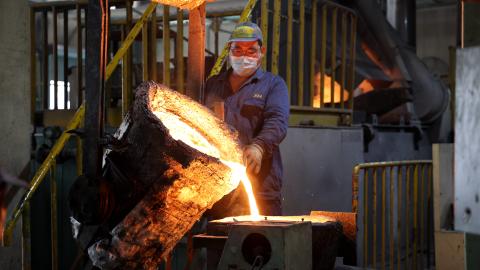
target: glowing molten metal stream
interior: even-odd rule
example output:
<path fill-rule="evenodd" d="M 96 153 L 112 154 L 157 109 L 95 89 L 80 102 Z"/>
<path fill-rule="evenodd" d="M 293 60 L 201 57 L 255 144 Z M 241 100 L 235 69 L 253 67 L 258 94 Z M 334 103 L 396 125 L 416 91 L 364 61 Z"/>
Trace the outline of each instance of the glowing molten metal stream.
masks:
<path fill-rule="evenodd" d="M 217 158 L 224 164 L 231 169 L 231 176 L 230 181 L 236 185 L 241 181 L 245 188 L 248 197 L 251 217 L 255 220 L 260 220 L 260 215 L 253 192 L 253 189 L 250 181 L 246 173 L 246 168 L 242 164 L 222 159 L 220 153 L 219 149 L 212 144 L 199 132 L 184 121 L 178 116 L 167 111 L 154 111 L 153 113 L 157 116 L 168 129 L 171 136 L 176 140 L 180 140 L 191 147 L 210 156 Z"/>

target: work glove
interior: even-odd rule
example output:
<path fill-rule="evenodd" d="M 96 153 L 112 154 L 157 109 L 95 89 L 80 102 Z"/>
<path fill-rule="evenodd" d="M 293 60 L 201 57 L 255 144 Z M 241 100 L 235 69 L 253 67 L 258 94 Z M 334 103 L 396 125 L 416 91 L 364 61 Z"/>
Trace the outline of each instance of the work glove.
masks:
<path fill-rule="evenodd" d="M 260 172 L 262 160 L 263 155 L 264 151 L 261 146 L 260 146 L 256 144 L 250 144 L 245 147 L 243 151 L 243 162 L 247 169 L 247 171 L 252 173 L 257 174 Z"/>

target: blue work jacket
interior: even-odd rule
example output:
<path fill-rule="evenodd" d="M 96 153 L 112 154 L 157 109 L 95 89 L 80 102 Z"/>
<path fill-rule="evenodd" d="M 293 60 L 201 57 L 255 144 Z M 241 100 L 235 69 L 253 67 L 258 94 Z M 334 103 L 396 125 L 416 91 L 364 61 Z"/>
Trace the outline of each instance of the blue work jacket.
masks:
<path fill-rule="evenodd" d="M 282 78 L 259 68 L 240 88 L 236 93 L 233 92 L 228 79 L 231 69 L 209 79 L 206 84 L 205 99 L 206 106 L 212 109 L 215 102 L 224 102 L 224 120 L 238 132 L 240 141 L 243 146 L 254 143 L 260 145 L 264 150 L 261 169 L 258 175 L 249 174 L 256 196 L 261 200 L 279 200 L 281 196 L 282 177 L 283 171 L 279 145 L 286 136 L 288 126 L 289 110 L 289 99 L 287 86 Z"/>

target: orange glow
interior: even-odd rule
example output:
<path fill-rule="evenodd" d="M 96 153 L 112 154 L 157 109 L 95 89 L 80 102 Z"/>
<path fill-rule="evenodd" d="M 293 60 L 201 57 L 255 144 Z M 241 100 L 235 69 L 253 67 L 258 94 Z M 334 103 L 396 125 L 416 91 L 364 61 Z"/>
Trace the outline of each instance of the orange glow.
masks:
<path fill-rule="evenodd" d="M 324 103 L 331 103 L 332 101 L 331 93 L 332 87 L 332 80 L 334 87 L 334 95 L 333 102 L 338 103 L 348 101 L 349 96 L 349 92 L 344 87 L 343 94 L 343 98 L 341 101 L 341 85 L 337 81 L 333 81 L 331 77 L 325 74 L 324 77 L 323 100 Z M 320 100 L 321 94 L 320 96 L 321 78 L 320 73 L 316 73 L 314 80 L 314 88 L 313 107 L 320 108 Z"/>
<path fill-rule="evenodd" d="M 366 79 L 365 79 L 357 86 L 358 92 L 357 90 L 355 91 L 359 93 L 357 95 L 368 93 L 368 92 L 373 91 L 374 87 L 371 82 Z"/>
<path fill-rule="evenodd" d="M 232 186 L 237 186 L 241 181 L 244 186 L 248 197 L 250 208 L 250 213 L 253 218 L 259 219 L 260 217 L 259 212 L 253 192 L 252 186 L 247 176 L 245 165 L 244 167 L 236 157 L 232 157 L 237 160 L 229 160 L 233 158 L 223 155 L 221 150 L 213 143 L 212 143 L 201 133 L 180 117 L 164 109 L 156 108 L 158 109 L 153 110 L 154 115 L 159 118 L 168 129 L 171 136 L 176 140 L 180 140 L 186 144 L 212 157 L 217 158 L 224 164 L 231 169 L 231 175 L 230 179 Z M 181 194 L 181 200 L 188 201 L 197 195 L 190 189 L 184 189 Z M 230 149 L 233 151 L 238 151 L 238 149 Z M 221 146 L 228 145 L 227 142 Z M 192 114 L 191 117 L 197 114 Z"/>

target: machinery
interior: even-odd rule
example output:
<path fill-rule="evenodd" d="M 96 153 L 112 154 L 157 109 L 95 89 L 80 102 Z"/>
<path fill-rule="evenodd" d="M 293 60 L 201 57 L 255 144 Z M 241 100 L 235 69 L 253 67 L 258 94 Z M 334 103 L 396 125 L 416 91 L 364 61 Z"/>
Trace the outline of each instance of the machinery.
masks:
<path fill-rule="evenodd" d="M 206 233 L 194 236 L 194 248 L 207 248 L 207 269 L 286 269 L 334 269 L 336 257 L 341 253 L 342 247 L 347 246 L 348 230 L 343 230 L 342 222 L 332 217 L 316 214 L 307 216 L 266 216 L 257 221 L 248 216 L 229 217 L 219 220 L 213 220 L 208 223 Z M 341 254 L 348 256 L 355 256 L 355 249 L 347 251 L 351 254 Z M 354 224 L 346 222 L 345 227 L 354 226 Z M 351 223 L 355 219 L 350 219 Z"/>

